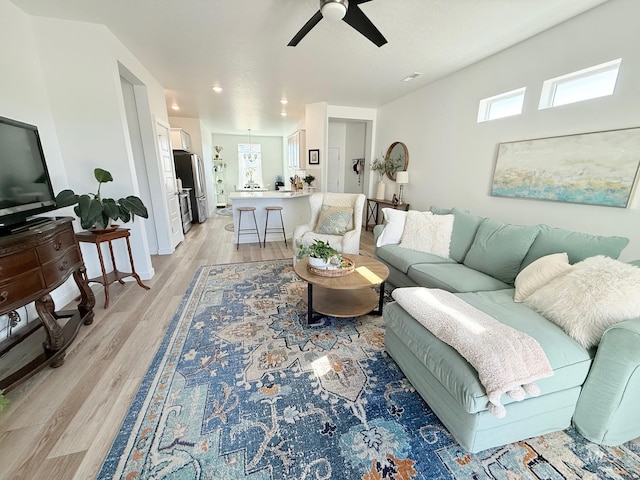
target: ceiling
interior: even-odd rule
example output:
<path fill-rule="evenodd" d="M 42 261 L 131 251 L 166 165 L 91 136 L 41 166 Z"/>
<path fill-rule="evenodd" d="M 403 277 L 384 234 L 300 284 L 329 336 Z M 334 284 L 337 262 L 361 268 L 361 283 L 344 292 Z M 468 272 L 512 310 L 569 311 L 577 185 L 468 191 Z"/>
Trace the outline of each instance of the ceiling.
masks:
<path fill-rule="evenodd" d="M 324 19 L 294 48 L 286 44 L 320 7 L 317 0 L 10 0 L 28 14 L 103 24 L 138 58 L 165 89 L 167 107 L 177 103 L 179 111 L 168 110 L 170 116 L 200 118 L 213 133 L 245 133 L 250 127 L 255 135 L 285 135 L 303 118 L 306 104 L 323 101 L 331 105 L 377 108 L 457 70 L 478 61 L 605 2 L 601 0 L 374 0 L 360 6 L 389 42 L 380 49 L 343 22 Z M 417 79 L 405 83 L 401 79 L 415 72 L 423 73 Z M 286 117 L 281 116 L 281 98 L 287 98 Z M 210 88 L 215 84 L 222 86 L 223 92 L 216 93 Z"/>

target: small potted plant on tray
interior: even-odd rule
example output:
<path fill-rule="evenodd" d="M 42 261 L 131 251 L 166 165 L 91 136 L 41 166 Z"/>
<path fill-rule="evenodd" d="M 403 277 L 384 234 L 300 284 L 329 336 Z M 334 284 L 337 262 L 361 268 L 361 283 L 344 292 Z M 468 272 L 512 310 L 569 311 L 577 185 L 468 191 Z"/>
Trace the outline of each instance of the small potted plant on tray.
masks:
<path fill-rule="evenodd" d="M 75 205 L 74 211 L 80 220 L 83 229 L 106 229 L 111 225 L 111 221 L 119 219 L 125 222 L 133 221 L 136 215 L 148 219 L 148 211 L 140 198 L 132 195 L 117 200 L 110 198 L 101 198 L 100 188 L 102 184 L 113 181 L 112 173 L 97 167 L 94 171 L 94 175 L 98 183 L 98 188 L 96 193 L 77 195 L 73 190 L 67 189 L 58 193 L 55 200 L 58 208 Z"/>
<path fill-rule="evenodd" d="M 301 245 L 297 254 L 298 259 L 309 257 L 308 261 L 310 266 L 326 269 L 330 267 L 336 268 L 340 268 L 342 264 L 342 256 L 339 252 L 329 245 L 329 243 L 316 238 L 310 246 Z"/>

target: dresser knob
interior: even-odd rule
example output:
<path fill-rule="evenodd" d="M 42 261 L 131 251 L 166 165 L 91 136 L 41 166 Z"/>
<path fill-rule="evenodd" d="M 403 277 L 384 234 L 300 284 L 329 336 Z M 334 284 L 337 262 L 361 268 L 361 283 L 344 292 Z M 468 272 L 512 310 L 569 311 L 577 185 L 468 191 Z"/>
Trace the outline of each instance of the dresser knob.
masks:
<path fill-rule="evenodd" d="M 4 303 L 8 299 L 9 295 L 7 291 L 3 291 L 1 292 L 0 293 L 0 304 Z"/>
<path fill-rule="evenodd" d="M 65 259 L 59 266 L 59 270 L 62 271 L 66 270 L 68 265 L 68 260 Z"/>
<path fill-rule="evenodd" d="M 59 251 L 62 247 L 62 242 L 61 240 L 57 240 L 53 245 L 54 250 Z"/>

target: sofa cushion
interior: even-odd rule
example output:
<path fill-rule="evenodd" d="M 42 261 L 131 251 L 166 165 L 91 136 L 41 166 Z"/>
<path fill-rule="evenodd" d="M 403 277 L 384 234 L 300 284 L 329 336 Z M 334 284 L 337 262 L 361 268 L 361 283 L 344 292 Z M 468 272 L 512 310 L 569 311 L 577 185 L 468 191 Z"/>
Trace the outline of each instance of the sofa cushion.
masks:
<path fill-rule="evenodd" d="M 522 263 L 522 269 L 538 258 L 551 254 L 567 252 L 571 265 L 592 256 L 603 255 L 616 259 L 629 242 L 628 238 L 615 236 L 607 237 L 571 231 L 545 225 L 539 225 L 539 233 L 530 248 Z"/>
<path fill-rule="evenodd" d="M 605 256 L 598 256 L 588 258 L 574 265 L 570 272 L 551 281 L 524 300 L 526 304 L 563 328 L 566 332 L 585 348 L 596 346 L 607 328 L 616 323 L 640 317 L 640 267 L 618 261 Z"/>
<path fill-rule="evenodd" d="M 382 232 L 376 239 L 376 246 L 381 247 L 388 244 L 399 244 L 404 230 L 405 221 L 408 213 L 409 212 L 390 208 L 383 208 L 384 224 Z"/>
<path fill-rule="evenodd" d="M 490 290 L 507 289 L 511 286 L 489 275 L 457 263 L 421 263 L 412 265 L 407 272 L 408 277 L 418 285 L 430 288 L 439 288 L 453 293 Z"/>
<path fill-rule="evenodd" d="M 487 218 L 481 222 L 473 242 L 464 260 L 464 264 L 471 268 L 488 274 L 508 284 L 513 284 L 515 278 L 520 269 L 521 263 L 539 231 L 538 226 L 531 226 L 507 224 Z"/>
<path fill-rule="evenodd" d="M 380 259 L 406 274 L 409 268 L 414 264 L 431 263 L 456 263 L 453 259 L 441 257 L 437 255 L 402 248 L 398 245 L 389 244 L 376 249 L 376 256 Z"/>
<path fill-rule="evenodd" d="M 450 247 L 450 257 L 459 262 L 463 261 L 473 242 L 479 226 L 484 219 L 484 217 L 475 216 L 467 211 L 454 207 L 451 211 L 455 218 L 453 226 L 453 230 Z"/>
<path fill-rule="evenodd" d="M 522 302 L 537 290 L 556 278 L 567 273 L 573 268 L 569 263 L 567 253 L 563 252 L 542 257 L 536 260 L 521 270 L 515 279 L 515 290 L 514 301 L 518 302 Z"/>
<path fill-rule="evenodd" d="M 454 220 L 454 216 L 450 214 L 446 215 L 435 215 L 431 212 L 421 212 L 410 210 L 407 215 L 399 247 L 433 254 L 442 257 L 448 258 L 449 256 L 451 238 Z"/>
<path fill-rule="evenodd" d="M 452 208 L 443 208 L 435 206 L 431 206 L 429 210 L 430 211 L 434 214 L 439 215 L 446 215 L 452 213 Z"/>
<path fill-rule="evenodd" d="M 505 324 L 524 332 L 537 340 L 543 349 L 554 371 L 554 376 L 537 381 L 542 396 L 551 393 L 582 385 L 588 373 L 592 359 L 589 351 L 581 347 L 554 324 L 524 305 L 513 301 L 513 289 L 488 292 L 479 292 L 458 294 L 459 297 Z M 402 309 L 396 302 L 385 306 L 384 318 L 387 325 L 396 334 L 467 412 L 472 413 L 479 412 L 487 409 L 488 399 L 475 369 L 451 347 L 440 341 Z M 507 395 L 502 395 L 502 402 L 506 405 L 514 401 Z"/>

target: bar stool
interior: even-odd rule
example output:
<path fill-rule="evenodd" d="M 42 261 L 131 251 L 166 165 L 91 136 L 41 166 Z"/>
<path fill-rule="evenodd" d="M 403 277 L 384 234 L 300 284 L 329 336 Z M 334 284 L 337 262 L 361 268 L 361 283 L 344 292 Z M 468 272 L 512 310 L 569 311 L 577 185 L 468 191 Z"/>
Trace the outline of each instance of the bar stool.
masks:
<path fill-rule="evenodd" d="M 286 235 L 283 221 L 282 212 L 283 207 L 279 206 L 265 206 L 266 216 L 264 233 L 263 240 L 263 247 L 267 248 L 266 247 L 266 237 L 267 233 L 282 233 L 284 238 L 285 246 L 288 246 L 286 238 Z M 281 227 L 268 227 L 269 214 L 271 211 L 278 212 L 280 219 Z"/>
<path fill-rule="evenodd" d="M 239 250 L 240 236 L 243 235 L 251 235 L 255 234 L 258 238 L 258 242 L 259 246 L 262 243 L 260 239 L 259 232 L 255 215 L 256 207 L 238 207 L 237 210 L 239 212 L 238 221 L 237 241 L 236 246 Z M 244 212 L 251 212 L 253 216 L 254 228 L 241 228 L 242 214 Z"/>

